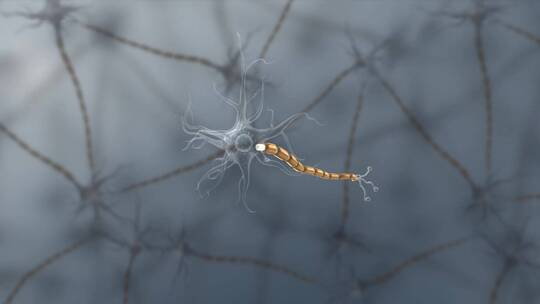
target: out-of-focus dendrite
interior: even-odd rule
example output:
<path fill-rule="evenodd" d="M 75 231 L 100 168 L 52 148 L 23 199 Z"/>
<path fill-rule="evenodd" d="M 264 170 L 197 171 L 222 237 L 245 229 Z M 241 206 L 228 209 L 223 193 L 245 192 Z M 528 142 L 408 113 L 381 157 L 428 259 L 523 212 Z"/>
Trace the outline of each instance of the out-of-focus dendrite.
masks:
<path fill-rule="evenodd" d="M 162 251 L 162 248 L 150 244 L 146 239 L 149 233 L 153 231 L 149 228 L 143 228 L 141 224 L 141 205 L 138 200 L 134 205 L 134 217 L 132 221 L 132 236 L 131 240 L 125 240 L 106 233 L 101 236 L 106 240 L 129 252 L 128 261 L 122 277 L 123 282 L 122 285 L 122 292 L 123 304 L 128 304 L 129 300 L 130 290 L 132 282 L 133 271 L 136 261 L 143 252 L 158 252 Z"/>
<path fill-rule="evenodd" d="M 78 178 L 68 169 L 60 163 L 55 161 L 41 152 L 34 148 L 28 143 L 2 123 L 0 121 L 0 133 L 4 134 L 18 146 L 32 157 L 39 161 L 54 171 L 60 174 L 74 186 L 77 190 L 80 204 L 77 209 L 76 214 L 84 209 L 91 208 L 93 212 L 93 227 L 96 228 L 103 224 L 102 211 L 106 213 L 116 220 L 125 220 L 122 216 L 118 215 L 107 203 L 107 197 L 112 191 L 105 188 L 106 183 L 114 176 L 116 171 L 109 175 L 100 176 L 98 170 L 91 174 L 90 182 L 86 183 L 80 182 Z"/>
<path fill-rule="evenodd" d="M 472 193 L 476 191 L 477 187 L 476 183 L 473 179 L 468 169 L 457 159 L 448 152 L 443 146 L 436 142 L 434 138 L 430 135 L 426 128 L 420 121 L 415 114 L 406 104 L 391 83 L 382 76 L 373 62 L 371 58 L 375 56 L 376 52 L 380 47 L 376 49 L 366 56 L 360 51 L 353 41 L 352 42 L 353 54 L 356 58 L 355 62 L 360 62 L 374 79 L 378 81 L 383 88 L 389 95 L 409 121 L 415 130 L 430 147 L 443 159 L 456 169 L 470 186 Z"/>
<path fill-rule="evenodd" d="M 350 191 L 349 187 L 350 183 L 347 181 L 343 181 L 343 197 L 340 209 L 341 209 L 339 225 L 333 232 L 330 239 L 330 255 L 334 255 L 337 262 L 337 266 L 336 270 L 338 275 L 341 270 L 346 270 L 352 267 L 344 262 L 342 255 L 341 257 L 342 249 L 346 246 L 353 249 L 360 249 L 366 252 L 370 252 L 370 248 L 363 242 L 364 236 L 358 233 L 347 231 L 347 225 L 350 215 Z M 358 126 L 359 119 L 363 106 L 364 96 L 362 87 L 362 91 L 358 97 L 349 133 L 344 167 L 344 171 L 350 171 L 354 145 L 356 140 L 356 130 Z"/>
<path fill-rule="evenodd" d="M 102 220 L 101 211 L 105 211 L 117 220 L 123 219 L 105 203 L 105 197 L 104 184 L 112 176 L 101 176 L 98 171 L 94 154 L 93 138 L 89 114 L 81 83 L 71 58 L 67 52 L 62 34 L 63 26 L 67 20 L 74 20 L 72 14 L 79 9 L 79 7 L 70 5 L 61 0 L 45 0 L 45 5 L 40 11 L 34 12 L 30 11 L 5 13 L 3 15 L 7 17 L 21 17 L 29 19 L 35 22 L 32 26 L 38 26 L 46 23 L 52 26 L 55 37 L 56 46 L 63 64 L 74 87 L 83 124 L 85 139 L 86 157 L 90 173 L 90 182 L 86 183 L 80 182 L 68 169 L 44 155 L 37 150 L 33 148 L 4 125 L 0 123 L 0 132 L 4 133 L 20 147 L 32 156 L 51 168 L 61 174 L 77 188 L 81 204 L 79 208 L 79 211 L 89 206 L 93 209 L 93 224 L 95 229 L 102 224 Z"/>
<path fill-rule="evenodd" d="M 500 17 L 495 17 L 492 15 L 500 15 L 504 10 L 508 8 L 509 4 L 512 5 L 516 3 L 509 3 L 505 4 L 499 3 L 487 5 L 485 1 L 476 1 L 475 11 L 456 12 L 446 11 L 442 11 L 436 12 L 436 15 L 452 18 L 460 24 L 468 20 L 484 21 L 478 19 L 484 19 L 490 16 L 490 20 L 501 26 L 507 30 L 528 40 L 540 46 L 540 37 L 532 32 L 517 25 L 509 22 Z"/>
<path fill-rule="evenodd" d="M 484 156 L 486 172 L 485 183 L 476 185 L 471 182 L 474 203 L 470 207 L 480 207 L 484 219 L 488 213 L 496 216 L 502 222 L 503 222 L 493 204 L 502 198 L 496 195 L 495 191 L 500 185 L 511 181 L 511 179 L 495 179 L 492 173 L 493 127 L 493 108 L 492 85 L 490 78 L 486 56 L 486 50 L 483 32 L 483 29 L 488 21 L 493 21 L 511 32 L 527 39 L 534 43 L 540 44 L 540 39 L 532 33 L 522 28 L 502 20 L 498 16 L 508 8 L 508 5 L 502 3 L 490 2 L 482 0 L 475 0 L 473 8 L 461 12 L 445 11 L 438 11 L 436 15 L 448 18 L 461 24 L 467 22 L 473 26 L 474 32 L 474 46 L 482 80 L 484 97 L 484 103 L 486 115 L 485 126 L 485 139 Z M 534 199 L 534 194 L 530 195 L 521 195 L 513 198 L 513 202 L 523 202 Z M 463 165 L 456 163 L 456 167 L 468 181 L 472 181 L 467 171 Z"/>
<path fill-rule="evenodd" d="M 460 246 L 471 240 L 473 238 L 469 236 L 442 243 L 437 245 L 433 247 L 427 249 L 403 261 L 395 266 L 391 269 L 385 272 L 366 280 L 358 280 L 358 289 L 364 290 L 369 287 L 384 284 L 398 275 L 403 271 L 408 268 L 413 266 L 420 262 L 425 260 L 436 254 L 441 253 L 446 251 Z"/>
<path fill-rule="evenodd" d="M 526 193 L 518 195 L 512 194 L 508 194 L 508 186 L 519 181 L 519 175 L 514 175 L 508 177 L 496 179 L 492 177 L 486 180 L 485 183 L 479 184 L 473 193 L 471 198 L 465 209 L 466 212 L 473 215 L 472 220 L 476 223 L 482 222 L 489 225 L 489 220 L 494 220 L 503 227 L 508 228 L 511 222 L 504 218 L 513 210 L 510 214 L 517 210 L 518 204 L 522 205 L 540 198 L 539 194 L 531 193 Z"/>
<path fill-rule="evenodd" d="M 188 54 L 177 53 L 170 51 L 163 50 L 158 48 L 123 37 L 106 29 L 99 26 L 87 23 L 77 19 L 72 21 L 83 28 L 113 40 L 117 42 L 154 55 L 161 57 L 178 61 L 196 64 L 210 68 L 220 72 L 223 70 L 221 65 L 206 58 L 194 55 Z"/>
<path fill-rule="evenodd" d="M 384 285 L 407 269 L 416 265 L 421 262 L 426 260 L 434 255 L 444 252 L 463 245 L 467 242 L 471 240 L 472 237 L 464 237 L 439 244 L 424 250 L 413 256 L 404 260 L 389 270 L 367 279 L 359 279 L 354 268 L 350 268 L 344 282 L 342 279 L 338 286 L 335 286 L 337 293 L 331 296 L 329 302 L 334 303 L 362 303 L 365 299 L 369 289 L 376 286 Z"/>
<path fill-rule="evenodd" d="M 106 175 L 102 175 L 97 172 L 91 176 L 90 182 L 82 186 L 79 190 L 79 194 L 80 204 L 77 210 L 77 213 L 89 208 L 92 210 L 92 219 L 94 227 L 99 229 L 101 225 L 105 224 L 104 221 L 103 214 L 107 214 L 108 216 L 116 221 L 124 222 L 128 221 L 125 217 L 116 212 L 113 208 L 114 203 L 113 196 L 114 191 L 108 183 L 111 180 L 118 174 L 119 170 L 116 170 L 111 173 Z"/>
<path fill-rule="evenodd" d="M 369 299 L 366 297 L 367 295 L 364 290 L 359 287 L 357 280 L 358 275 L 354 267 L 348 267 L 344 277 L 339 278 L 334 284 L 329 286 L 328 293 L 327 301 L 324 302 L 330 304 L 365 303 L 370 303 Z"/>
<path fill-rule="evenodd" d="M 496 304 L 502 289 L 504 283 L 512 272 L 529 268 L 536 272 L 540 271 L 540 263 L 533 258 L 538 256 L 538 246 L 533 242 L 526 239 L 527 220 L 521 222 L 521 226 L 517 228 L 513 227 L 505 231 L 502 239 L 496 240 L 492 236 L 482 235 L 483 239 L 502 261 L 502 267 L 496 275 L 491 289 L 489 293 L 489 304 Z"/>
<path fill-rule="evenodd" d="M 518 26 L 497 18 L 495 21 L 500 24 L 504 28 L 536 44 L 540 47 L 540 36 L 533 33 L 529 31 Z"/>
<path fill-rule="evenodd" d="M 513 202 L 518 203 L 525 203 L 537 201 L 540 201 L 540 193 L 533 193 L 531 194 L 525 194 L 514 197 Z"/>
<path fill-rule="evenodd" d="M 72 19 L 73 22 L 81 27 L 94 33 L 110 39 L 116 42 L 162 58 L 173 60 L 179 62 L 189 63 L 205 67 L 213 70 L 219 73 L 226 82 L 227 91 L 241 79 L 238 64 L 239 52 L 230 55 L 226 63 L 218 63 L 208 58 L 197 55 L 182 53 L 166 50 L 133 40 L 122 36 L 100 26 L 88 23 L 77 19 Z M 259 78 L 255 75 L 250 75 L 245 78 L 251 81 L 255 81 Z"/>
<path fill-rule="evenodd" d="M 25 273 L 17 282 L 13 288 L 9 293 L 4 303 L 9 304 L 13 303 L 14 300 L 17 295 L 25 285 L 29 281 L 45 269 L 64 257 L 72 253 L 88 243 L 95 238 L 92 237 L 84 237 L 78 241 L 68 246 L 48 257 L 34 267 L 30 270 Z"/>
<path fill-rule="evenodd" d="M 502 194 L 503 187 L 515 181 L 514 177 L 509 178 L 498 179 L 490 178 L 483 184 L 478 185 L 478 186 L 473 193 L 471 205 L 467 206 L 467 211 L 474 211 L 476 210 L 480 212 L 480 219 L 483 220 L 490 218 L 487 216 L 493 216 L 504 225 L 504 221 L 501 217 L 501 210 L 498 210 L 507 203 L 509 199 L 507 195 Z"/>
<path fill-rule="evenodd" d="M 17 102 L 18 106 L 12 111 L 2 114 L 1 120 L 7 124 L 11 124 L 21 119 L 25 115 L 35 109 L 37 105 L 41 104 L 43 100 L 42 96 L 46 94 L 49 90 L 57 85 L 64 79 L 65 73 L 65 66 L 63 65 L 54 65 L 43 78 L 43 80 L 28 87 L 21 100 Z M 88 46 L 80 46 L 72 52 L 71 59 L 79 59 L 84 57 L 90 53 Z M 33 70 L 28 72 L 33 73 Z"/>
<path fill-rule="evenodd" d="M 357 104 L 353 116 L 348 138 L 346 152 L 345 162 L 344 167 L 344 171 L 350 171 L 353 152 L 356 135 L 360 114 L 363 108 L 364 98 L 362 92 L 358 97 Z M 340 228 L 342 230 L 344 230 L 350 214 L 349 211 L 350 200 L 349 193 L 349 183 L 345 182 L 343 184 L 343 198 L 341 207 Z"/>
<path fill-rule="evenodd" d="M 282 27 L 290 11 L 292 4 L 295 0 L 287 0 L 287 2 L 284 7 L 280 15 L 278 20 L 260 52 L 259 57 L 264 59 L 269 50 L 272 43 Z"/>
<path fill-rule="evenodd" d="M 284 162 L 297 172 L 314 176 L 328 180 L 337 180 L 357 182 L 362 189 L 365 201 L 370 201 L 371 199 L 367 194 L 364 184 L 371 186 L 374 192 L 377 192 L 379 189 L 374 183 L 366 179 L 367 175 L 373 170 L 369 166 L 364 174 L 351 173 L 331 173 L 321 169 L 305 165 L 294 155 L 290 153 L 284 148 L 272 143 L 262 143 L 256 144 L 255 148 L 256 150 L 275 157 Z"/>
<path fill-rule="evenodd" d="M 314 276 L 303 273 L 293 269 L 290 267 L 261 258 L 233 255 L 226 255 L 211 253 L 195 248 L 188 239 L 190 234 L 183 227 L 179 233 L 173 236 L 169 234 L 164 244 L 162 241 L 160 245 L 151 245 L 155 248 L 160 248 L 161 253 L 169 253 L 179 257 L 176 275 L 174 276 L 185 275 L 189 273 L 192 260 L 196 260 L 209 263 L 236 266 L 244 266 L 253 267 L 282 274 L 300 282 L 311 285 L 322 285 L 321 280 Z"/>
<path fill-rule="evenodd" d="M 240 52 L 237 52 L 230 57 L 228 62 L 224 64 L 218 63 L 208 58 L 192 54 L 188 54 L 165 50 L 124 37 L 100 26 L 92 24 L 76 19 L 71 19 L 71 21 L 85 29 L 122 44 L 142 51 L 151 54 L 164 58 L 182 62 L 190 63 L 206 67 L 214 70 L 221 74 L 227 82 L 227 91 L 236 83 L 241 79 L 238 67 L 238 60 Z M 282 27 L 284 22 L 287 17 L 294 0 L 287 0 L 277 22 L 273 28 L 261 50 L 259 57 L 264 59 L 277 35 Z M 257 80 L 258 76 L 254 75 L 246 78 L 252 80 Z"/>
<path fill-rule="evenodd" d="M 471 194 L 471 197 L 468 199 L 464 208 L 466 213 L 472 213 L 480 216 L 479 218 L 475 218 L 474 222 L 480 221 L 488 219 L 488 215 L 493 215 L 498 214 L 495 204 L 507 198 L 501 196 L 498 190 L 500 186 L 509 182 L 510 181 L 506 179 L 502 180 L 496 179 L 487 179 L 484 183 L 478 184 Z"/>
<path fill-rule="evenodd" d="M 355 71 L 362 68 L 366 68 L 373 64 L 373 62 L 378 60 L 379 55 L 380 51 L 384 49 L 388 41 L 387 39 L 381 43 L 373 48 L 369 53 L 364 56 L 358 56 L 358 52 L 356 48 L 357 47 L 353 47 L 354 59 L 353 63 L 348 66 L 337 73 L 334 77 L 314 99 L 302 109 L 302 112 L 310 112 L 324 100 L 342 81 L 348 77 Z"/>
<path fill-rule="evenodd" d="M 194 170 L 201 167 L 214 160 L 223 156 L 225 151 L 220 150 L 202 159 L 191 164 L 185 165 L 180 166 L 172 170 L 156 176 L 150 178 L 135 182 L 124 187 L 119 192 L 128 192 L 143 188 L 159 183 L 163 181 Z"/>
<path fill-rule="evenodd" d="M 93 148 L 92 133 L 89 115 L 81 83 L 71 58 L 67 52 L 62 34 L 62 26 L 65 21 L 73 18 L 72 14 L 79 9 L 79 7 L 66 4 L 61 0 L 46 0 L 45 5 L 39 12 L 33 12 L 29 10 L 22 12 L 3 13 L 4 16 L 9 17 L 16 16 L 26 18 L 35 22 L 31 26 L 35 27 L 47 23 L 52 26 L 55 37 L 55 41 L 59 54 L 74 87 L 82 119 L 85 135 L 85 140 L 87 159 L 88 165 L 92 174 L 96 168 L 96 165 Z"/>
<path fill-rule="evenodd" d="M 316 278 L 291 269 L 291 268 L 265 260 L 251 257 L 211 254 L 194 249 L 191 245 L 184 243 L 181 250 L 181 254 L 192 258 L 211 263 L 222 264 L 251 266 L 279 273 L 304 283 L 309 284 L 318 284 L 319 280 Z"/>
<path fill-rule="evenodd" d="M 485 162 L 486 178 L 490 178 L 492 171 L 493 122 L 492 82 L 489 73 L 486 55 L 485 45 L 483 33 L 484 21 L 490 12 L 490 8 L 485 7 L 484 2 L 480 1 L 475 12 L 471 16 L 471 21 L 474 27 L 474 42 L 477 59 L 479 65 L 483 87 L 485 103 L 486 120 L 485 141 Z"/>
<path fill-rule="evenodd" d="M 184 247 L 184 253 L 188 256 L 208 262 L 224 264 L 252 266 L 280 273 L 307 284 L 316 284 L 319 282 L 316 278 L 306 275 L 282 265 L 276 264 L 272 262 L 265 260 L 249 257 L 236 256 L 216 255 L 201 252 L 186 244 Z"/>
<path fill-rule="evenodd" d="M 359 68 L 364 66 L 364 60 L 359 60 L 354 62 L 349 66 L 339 72 L 321 92 L 307 105 L 303 108 L 302 112 L 309 112 L 324 100 L 342 81 L 354 71 Z"/>
<path fill-rule="evenodd" d="M 494 117 L 493 112 L 493 89 L 486 56 L 486 49 L 484 35 L 483 33 L 487 20 L 493 18 L 493 16 L 500 13 L 504 8 L 502 5 L 489 3 L 483 0 L 475 0 L 472 9 L 459 12 L 440 11 L 437 15 L 449 18 L 456 21 L 460 24 L 466 22 L 471 24 L 474 31 L 473 42 L 481 78 L 483 88 L 485 116 L 485 137 L 484 148 L 485 180 L 490 179 L 492 174 L 492 161 Z"/>
<path fill-rule="evenodd" d="M 28 153 L 34 158 L 45 164 L 53 170 L 60 174 L 67 180 L 76 188 L 79 189 L 82 187 L 80 182 L 76 178 L 72 172 L 59 163 L 46 156 L 31 146 L 25 141 L 7 127 L 7 126 L 0 122 L 0 132 L 5 135 L 22 149 Z"/>

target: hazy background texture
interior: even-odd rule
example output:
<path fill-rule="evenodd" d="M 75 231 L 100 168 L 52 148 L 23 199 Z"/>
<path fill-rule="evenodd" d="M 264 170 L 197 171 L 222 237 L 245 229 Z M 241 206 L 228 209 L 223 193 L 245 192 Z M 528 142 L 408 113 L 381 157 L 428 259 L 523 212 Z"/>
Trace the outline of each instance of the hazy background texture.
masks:
<path fill-rule="evenodd" d="M 246 61 L 256 60 L 288 1 L 209 0 L 63 1 L 79 8 L 60 24 L 64 44 L 78 75 L 88 109 L 98 176 L 110 176 L 102 186 L 100 197 L 116 217 L 103 212 L 100 224 L 94 223 L 92 202 L 82 201 L 76 187 L 0 131 L 0 301 L 7 301 L 17 287 L 13 303 L 535 303 L 540 302 L 539 216 L 540 166 L 540 1 L 531 1 L 341 0 L 294 0 L 264 58 L 270 63 L 257 66 L 257 75 L 265 75 L 264 104 L 279 122 L 309 105 L 341 72 L 355 63 L 354 47 L 366 54 L 379 48 L 366 67 L 358 67 L 342 79 L 309 113 L 320 124 L 304 119 L 287 131 L 294 152 L 307 164 L 338 172 L 344 170 L 350 131 L 359 96 L 363 99 L 353 144 L 350 170 L 363 173 L 368 165 L 375 169 L 369 176 L 380 188 L 369 203 L 363 202 L 360 187 L 348 185 L 350 214 L 344 226 L 341 217 L 345 189 L 342 182 L 327 181 L 304 175 L 289 177 L 276 168 L 253 164 L 247 201 L 254 214 L 238 202 L 239 169 L 231 167 L 218 187 L 203 198 L 196 185 L 212 162 L 136 190 L 120 192 L 123 187 L 199 161 L 218 151 L 209 144 L 198 150 L 182 150 L 190 138 L 182 129 L 182 118 L 190 102 L 195 122 L 213 129 L 228 129 L 234 122 L 234 114 L 216 91 L 237 100 L 240 89 L 233 72 L 228 79 L 214 69 L 199 64 L 163 58 L 120 43 L 73 22 L 72 17 L 123 37 L 167 51 L 199 56 L 225 66 L 239 51 L 238 32 Z M 56 47 L 53 27 L 49 24 L 27 28 L 32 20 L 10 15 L 0 17 L 0 122 L 34 149 L 64 166 L 84 185 L 92 180 L 86 159 L 84 130 L 74 88 Z M 481 14 L 480 31 L 489 81 L 493 119 L 492 172 L 486 173 L 486 100 L 473 19 L 461 14 Z M 424 139 L 417 128 L 419 122 L 425 132 L 469 172 L 474 187 Z M 2 0 L 1 11 L 40 11 L 46 0 Z M 41 268 L 34 268 L 56 253 L 88 236 L 93 239 Z M 207 259 L 171 247 L 182 242 L 207 255 Z M 469 236 L 466 242 L 428 254 L 430 248 Z M 407 110 L 403 111 L 375 73 L 391 86 Z M 276 270 L 278 265 L 311 278 L 306 281 Z M 260 123 L 267 126 L 270 115 L 266 110 Z M 136 206 L 140 206 L 139 225 L 134 224 Z M 343 226 L 345 238 L 334 237 Z M 377 277 L 375 284 L 361 285 Z"/>

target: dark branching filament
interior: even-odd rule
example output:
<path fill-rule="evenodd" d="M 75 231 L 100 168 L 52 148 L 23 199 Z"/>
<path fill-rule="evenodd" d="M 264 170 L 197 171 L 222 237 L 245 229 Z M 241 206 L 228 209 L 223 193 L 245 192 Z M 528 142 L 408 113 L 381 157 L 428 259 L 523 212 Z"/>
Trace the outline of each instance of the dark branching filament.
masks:
<path fill-rule="evenodd" d="M 19 291 L 23 288 L 26 283 L 45 269 L 62 258 L 76 251 L 84 245 L 88 243 L 94 238 L 86 237 L 68 246 L 48 257 L 41 262 L 23 275 L 16 284 L 14 288 L 10 292 L 7 297 L 4 303 L 7 304 L 11 304 L 14 300 Z"/>
<path fill-rule="evenodd" d="M 66 4 L 60 0 L 47 0 L 44 7 L 37 12 L 27 11 L 4 13 L 2 14 L 7 17 L 22 17 L 33 21 L 32 27 L 36 27 L 45 23 L 51 25 L 53 29 L 55 37 L 55 43 L 62 61 L 74 87 L 82 119 L 85 135 L 85 140 L 87 159 L 90 170 L 93 174 L 96 169 L 96 163 L 93 148 L 92 135 L 89 115 L 81 83 L 71 58 L 67 52 L 62 34 L 62 26 L 65 20 L 73 19 L 72 14 L 77 11 L 79 7 Z"/>

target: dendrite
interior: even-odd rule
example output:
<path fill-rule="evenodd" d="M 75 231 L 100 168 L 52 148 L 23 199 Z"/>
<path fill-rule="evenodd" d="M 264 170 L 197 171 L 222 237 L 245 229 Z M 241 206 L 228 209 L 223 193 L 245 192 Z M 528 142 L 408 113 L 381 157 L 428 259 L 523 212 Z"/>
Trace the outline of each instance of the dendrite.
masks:
<path fill-rule="evenodd" d="M 256 258 L 239 256 L 235 256 L 215 255 L 202 252 L 194 249 L 186 244 L 184 247 L 184 253 L 189 256 L 204 261 L 220 264 L 241 265 L 257 267 L 285 275 L 307 284 L 317 284 L 320 282 L 317 278 L 295 271 L 285 266 L 273 263 L 272 262 Z"/>
<path fill-rule="evenodd" d="M 364 98 L 363 94 L 360 94 L 358 98 L 351 125 L 348 138 L 346 151 L 346 155 L 344 167 L 345 172 L 351 170 L 351 161 L 355 142 L 356 132 L 358 125 L 360 114 L 363 108 Z M 343 198 L 341 207 L 340 230 L 344 230 L 347 221 L 349 217 L 349 183 L 345 182 L 343 184 Z"/>
<path fill-rule="evenodd" d="M 472 239 L 472 237 L 465 237 L 457 239 L 451 240 L 447 242 L 438 244 L 432 247 L 426 249 L 402 261 L 387 271 L 366 279 L 359 279 L 354 267 L 347 270 L 346 277 L 340 283 L 337 289 L 337 294 L 330 297 L 330 302 L 335 303 L 362 303 L 367 300 L 368 294 L 370 289 L 376 286 L 382 286 L 399 275 L 404 271 L 436 255 L 464 245 Z"/>
<path fill-rule="evenodd" d="M 503 235 L 496 240 L 489 236 L 483 234 L 483 239 L 498 257 L 501 263 L 501 268 L 496 275 L 491 289 L 489 293 L 489 304 L 496 304 L 505 281 L 511 274 L 527 268 L 535 272 L 540 269 L 540 265 L 535 258 L 538 252 L 538 246 L 534 242 L 527 239 L 526 235 L 528 224 L 527 218 L 521 222 L 520 227 L 512 227 L 504 231 Z M 523 274 L 518 275 L 523 277 Z"/>
<path fill-rule="evenodd" d="M 443 243 L 436 245 L 418 253 L 419 254 L 414 255 L 398 264 L 389 270 L 376 276 L 366 280 L 358 280 L 358 289 L 364 290 L 369 287 L 380 285 L 384 284 L 398 275 L 403 271 L 414 265 L 431 257 L 432 256 L 463 245 L 472 239 L 471 235 L 463 238 L 456 239 Z"/>
<path fill-rule="evenodd" d="M 13 288 L 9 293 L 4 303 L 7 304 L 11 304 L 19 292 L 25 285 L 27 282 L 37 275 L 42 271 L 62 258 L 76 251 L 89 242 L 93 239 L 90 237 L 85 237 L 80 240 L 49 256 L 38 264 L 28 271 L 18 280 L 16 284 Z"/>
<path fill-rule="evenodd" d="M 248 266 L 254 267 L 282 274 L 298 281 L 308 284 L 317 285 L 321 284 L 320 280 L 316 277 L 299 272 L 284 265 L 274 263 L 268 260 L 253 257 L 230 255 L 222 255 L 209 253 L 195 248 L 186 240 L 187 236 L 183 229 L 181 234 L 173 239 L 171 238 L 172 243 L 162 248 L 163 252 L 171 251 L 179 255 L 180 259 L 178 269 L 179 272 L 186 272 L 188 271 L 186 258 L 211 263 L 227 265 Z"/>
<path fill-rule="evenodd" d="M 71 18 L 73 13 L 79 9 L 79 7 L 66 4 L 61 0 L 46 0 L 45 5 L 40 11 L 34 12 L 28 10 L 19 12 L 3 13 L 4 17 L 12 17 L 14 16 L 26 18 L 34 22 L 30 27 L 36 27 L 46 23 L 51 25 L 54 33 L 55 43 L 62 61 L 74 87 L 83 124 L 85 135 L 85 141 L 87 161 L 91 172 L 94 173 L 96 164 L 93 148 L 92 133 L 90 123 L 90 119 L 87 106 L 80 79 L 77 73 L 72 60 L 66 49 L 62 33 L 62 26 L 65 21 Z"/>
<path fill-rule="evenodd" d="M 534 193 L 532 194 L 525 194 L 517 196 L 512 200 L 516 203 L 525 203 L 533 201 L 537 201 L 540 200 L 540 193 Z"/>
<path fill-rule="evenodd" d="M 283 9 L 278 20 L 268 38 L 261 51 L 259 55 L 259 58 L 265 58 L 272 43 L 279 32 L 286 18 L 290 11 L 292 4 L 294 0 L 288 0 Z"/>
<path fill-rule="evenodd" d="M 224 64 L 218 63 L 210 59 L 196 55 L 169 51 L 127 38 L 113 32 L 103 27 L 87 23 L 77 19 L 73 19 L 72 22 L 77 25 L 96 34 L 109 38 L 116 42 L 139 50 L 159 57 L 176 61 L 195 64 L 211 69 L 222 75 L 226 83 L 227 91 L 235 85 L 236 85 L 241 78 L 238 65 L 238 59 L 241 51 L 229 55 L 228 61 Z M 251 75 L 245 78 L 252 81 L 258 80 L 257 75 Z"/>
<path fill-rule="evenodd" d="M 110 234 L 103 234 L 103 237 L 108 241 L 128 251 L 129 255 L 127 264 L 122 277 L 123 282 L 122 285 L 122 292 L 123 298 L 122 303 L 127 304 L 129 303 L 130 288 L 134 269 L 137 260 L 144 251 L 154 252 L 162 250 L 154 246 L 145 241 L 145 236 L 151 232 L 151 228 L 145 228 L 143 229 L 141 221 L 141 205 L 139 201 L 134 204 L 134 217 L 132 221 L 132 235 L 131 240 L 126 240 L 121 238 L 117 238 Z"/>
<path fill-rule="evenodd" d="M 493 105 L 493 93 L 492 82 L 486 54 L 486 45 L 484 37 L 484 30 L 486 22 L 494 15 L 498 14 L 505 8 L 500 5 L 486 4 L 485 0 L 474 0 L 474 8 L 461 12 L 454 12 L 442 11 L 437 14 L 444 16 L 458 22 L 460 24 L 464 22 L 470 23 L 474 31 L 473 40 L 474 47 L 482 84 L 484 101 L 485 117 L 484 161 L 485 165 L 485 176 L 486 180 L 490 179 L 492 174 L 492 164 L 494 124 Z"/>
<path fill-rule="evenodd" d="M 0 132 L 6 136 L 20 148 L 29 154 L 30 156 L 39 161 L 54 171 L 60 174 L 76 188 L 80 200 L 80 204 L 78 208 L 77 213 L 88 207 L 92 207 L 93 211 L 92 217 L 93 221 L 93 227 L 96 228 L 103 223 L 101 214 L 102 210 L 117 220 L 125 220 L 120 216 L 106 203 L 106 197 L 112 191 L 105 189 L 105 183 L 114 176 L 116 172 L 109 175 L 101 176 L 98 171 L 92 172 L 90 182 L 86 183 L 81 182 L 72 172 L 63 165 L 47 156 L 33 147 L 1 122 L 0 123 Z"/>
<path fill-rule="evenodd" d="M 534 34 L 531 32 L 516 25 L 512 24 L 500 19 L 496 19 L 494 20 L 498 23 L 504 28 L 528 40 L 540 46 L 540 38 L 538 35 Z"/>

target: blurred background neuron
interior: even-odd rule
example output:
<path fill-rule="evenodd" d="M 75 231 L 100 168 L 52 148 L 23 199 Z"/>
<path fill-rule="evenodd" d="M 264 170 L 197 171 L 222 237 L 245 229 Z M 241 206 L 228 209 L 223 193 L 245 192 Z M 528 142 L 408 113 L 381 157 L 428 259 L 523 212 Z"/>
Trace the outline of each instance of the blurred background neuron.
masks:
<path fill-rule="evenodd" d="M 14 303 L 540 303 L 539 217 L 540 189 L 540 2 L 532 0 L 384 1 L 356 0 L 203 0 L 120 0 L 0 0 L 0 302 Z M 261 101 L 265 107 L 253 127 L 266 129 L 298 113 L 306 114 L 289 126 L 284 137 L 272 139 L 308 164 L 333 172 L 364 172 L 370 165 L 374 170 L 369 177 L 382 189 L 364 203 L 362 190 L 354 183 L 319 179 L 306 175 L 284 174 L 279 167 L 252 162 L 246 199 L 252 214 L 241 202 L 243 166 L 219 167 L 220 175 L 211 172 L 227 156 L 238 152 L 234 147 L 196 144 L 196 149 L 183 149 L 192 136 L 184 131 L 186 112 L 194 113 L 190 123 L 216 131 L 232 128 L 238 113 L 227 103 L 238 102 L 243 86 L 250 97 L 264 81 L 264 92 L 249 104 L 249 112 L 255 114 Z M 266 61 L 243 73 L 243 65 L 259 59 Z M 197 189 L 202 177 L 210 181 Z"/>

